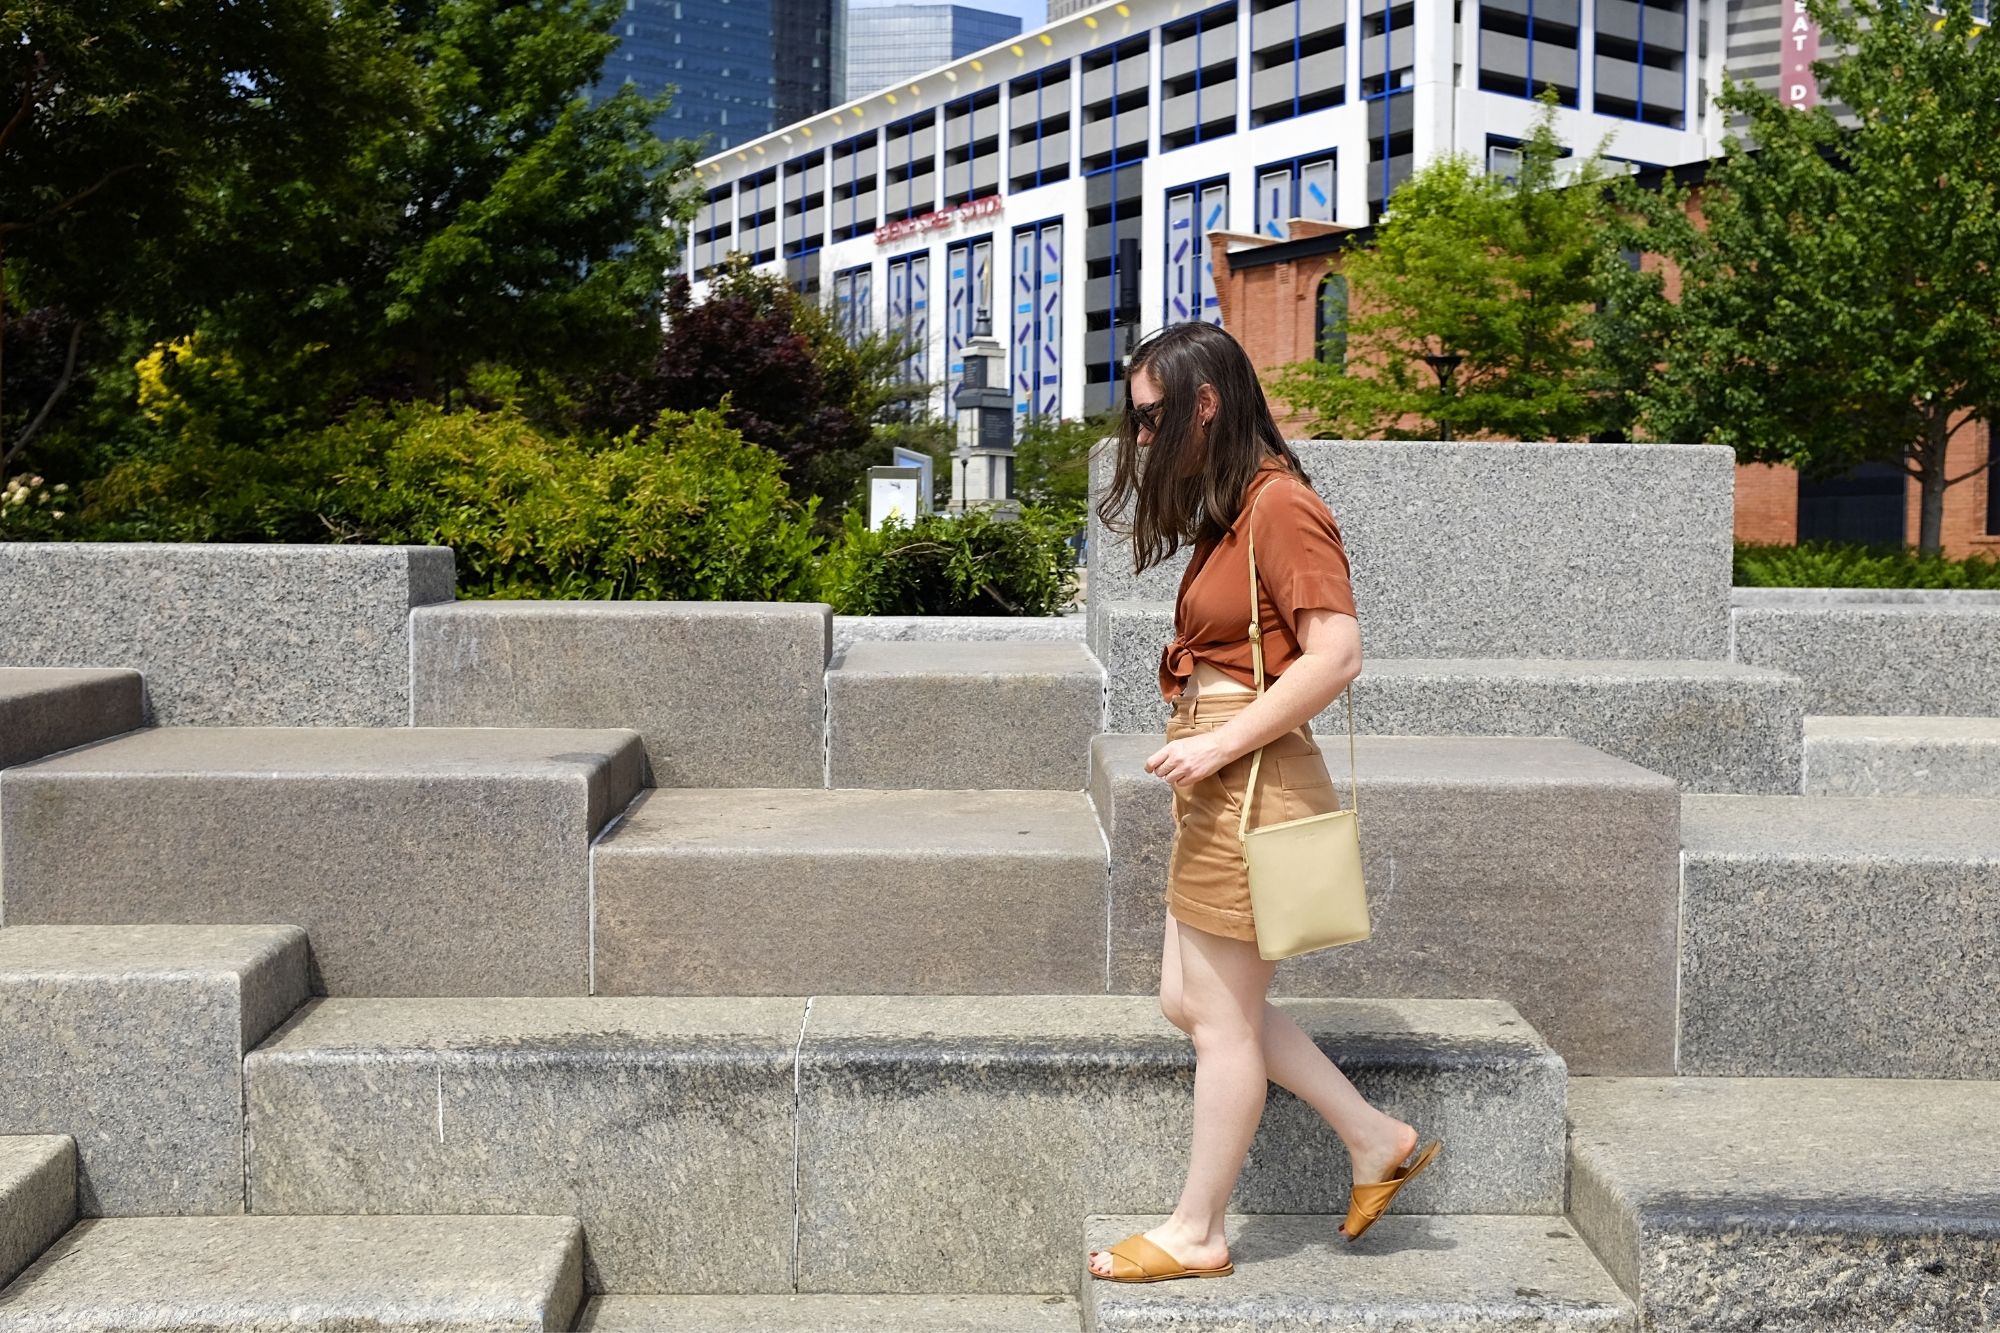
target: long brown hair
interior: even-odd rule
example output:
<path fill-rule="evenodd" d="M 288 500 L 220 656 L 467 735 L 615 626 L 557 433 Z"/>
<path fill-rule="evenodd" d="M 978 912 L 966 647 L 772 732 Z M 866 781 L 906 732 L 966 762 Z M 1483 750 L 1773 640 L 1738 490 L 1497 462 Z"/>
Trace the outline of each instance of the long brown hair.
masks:
<path fill-rule="evenodd" d="M 1134 374 L 1145 368 L 1161 389 L 1160 427 L 1142 451 L 1130 411 L 1122 419 L 1112 480 L 1096 511 L 1107 532 L 1130 533 L 1135 574 L 1171 557 L 1183 545 L 1219 539 L 1235 521 L 1247 487 L 1268 456 L 1281 456 L 1298 480 L 1307 481 L 1303 468 L 1279 430 L 1253 366 L 1240 344 L 1223 329 L 1200 321 L 1164 326 L 1143 339 L 1128 358 L 1125 377 L 1127 399 Z M 1220 402 L 1205 431 L 1196 428 L 1199 387 L 1211 384 Z M 1119 521 L 1127 500 L 1137 495 L 1129 528 Z"/>

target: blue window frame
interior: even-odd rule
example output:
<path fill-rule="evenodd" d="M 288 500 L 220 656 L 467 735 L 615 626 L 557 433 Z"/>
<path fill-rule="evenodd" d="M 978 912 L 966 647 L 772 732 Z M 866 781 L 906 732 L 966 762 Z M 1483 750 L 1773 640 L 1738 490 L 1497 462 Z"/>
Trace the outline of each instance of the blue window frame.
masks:
<path fill-rule="evenodd" d="M 880 162 L 873 165 L 868 174 L 867 188 L 863 188 L 859 164 L 866 152 L 880 147 L 878 131 L 870 130 L 835 144 L 830 157 L 828 218 L 833 241 L 872 233 L 876 226 L 876 199 L 879 188 Z M 860 209 L 860 200 L 865 196 L 871 201 L 865 215 Z"/>
<path fill-rule="evenodd" d="M 1221 327 L 1222 321 L 1207 233 L 1228 227 L 1229 182 L 1225 176 L 1166 191 L 1165 291 L 1163 324 L 1202 320 Z"/>
<path fill-rule="evenodd" d="M 1411 164 L 1414 78 L 1414 42 L 1410 43 L 1409 64 L 1398 64 L 1397 33 L 1414 30 L 1415 6 L 1407 0 L 1363 0 L 1363 56 L 1362 100 L 1369 107 L 1368 124 L 1371 179 L 1369 183 L 1372 222 L 1378 218 L 1399 181 L 1398 162 L 1406 174 Z M 1403 28 L 1396 26 L 1399 12 L 1403 15 Z"/>
<path fill-rule="evenodd" d="M 1160 29 L 1161 75 L 1161 136 L 1163 152 L 1217 139 L 1237 132 L 1237 6 L 1227 3 Z M 1178 63 L 1184 56 L 1191 57 L 1191 69 L 1170 75 L 1166 66 Z M 1185 110 L 1188 124 L 1169 131 L 1165 126 L 1170 115 L 1177 119 Z"/>
<path fill-rule="evenodd" d="M 1019 113 L 1019 99 L 1032 95 L 1034 102 L 1033 121 L 1025 125 L 1016 113 L 1010 124 L 1011 145 L 1007 167 L 1012 189 L 1019 190 L 1055 183 L 1069 178 L 1072 138 L 1070 121 L 1071 65 L 1066 62 L 1014 80 L 1007 86 Z"/>
<path fill-rule="evenodd" d="M 890 124 L 884 131 L 882 181 L 885 192 L 898 183 L 908 182 L 911 196 L 902 210 L 891 209 L 885 196 L 884 217 L 909 219 L 936 211 L 934 184 L 928 196 L 918 197 L 914 187 L 919 175 L 934 177 L 937 164 L 938 117 L 934 109 Z M 921 156 L 915 151 L 920 139 L 930 150 Z M 896 155 L 897 147 L 901 148 L 900 161 Z"/>
<path fill-rule="evenodd" d="M 1120 70 L 1135 58 L 1143 62 L 1150 50 L 1150 32 L 1111 43 L 1082 55 L 1080 67 L 1086 93 L 1093 68 L 1110 69 L 1110 95 L 1106 100 L 1083 104 L 1079 129 L 1079 160 L 1083 175 L 1089 176 L 1137 162 L 1148 156 L 1148 135 L 1142 134 L 1135 140 L 1123 138 L 1119 132 L 1125 113 L 1145 109 L 1150 93 L 1149 78 L 1141 74 L 1135 85 L 1128 79 L 1121 87 Z M 1091 156 L 1086 150 L 1090 126 L 1109 122 L 1109 152 Z"/>
<path fill-rule="evenodd" d="M 857 342 L 871 330 L 872 322 L 873 265 L 869 264 L 838 271 L 834 277 L 835 316 L 839 328 L 849 343 Z"/>
<path fill-rule="evenodd" d="M 1283 223 L 1290 218 L 1333 221 L 1337 211 L 1336 153 L 1330 150 L 1261 166 L 1257 171 L 1257 228 L 1260 234 L 1279 239 L 1288 238 Z"/>
<path fill-rule="evenodd" d="M 1063 222 L 1057 217 L 1014 230 L 1012 350 L 1015 411 L 1018 419 L 1060 415 L 1061 408 L 1063 283 Z"/>
<path fill-rule="evenodd" d="M 1595 113 L 1678 129 L 1685 127 L 1685 89 L 1690 7 L 1686 0 L 1630 0 L 1630 7 L 1637 11 L 1631 39 L 1606 31 L 1605 16 L 1599 14 L 1596 39 L 1598 65 L 1593 109 Z M 1609 90 L 1610 74 L 1622 65 L 1634 68 L 1633 94 L 1629 99 Z M 1647 99 L 1648 70 L 1652 71 L 1656 95 L 1665 82 L 1667 95 Z M 1655 37 L 1649 48 L 1648 33 Z"/>
<path fill-rule="evenodd" d="M 1526 98 L 1538 97 L 1545 87 L 1555 87 L 1560 105 L 1578 107 L 1581 65 L 1580 21 L 1582 0 L 1508 0 L 1504 4 L 1481 3 L 1477 36 L 1478 87 L 1484 91 Z M 1513 68 L 1517 54 L 1520 68 Z"/>
<path fill-rule="evenodd" d="M 907 334 L 911 340 L 911 353 L 902 366 L 902 377 L 907 382 L 929 382 L 929 295 L 930 253 L 927 248 L 891 258 L 887 263 L 888 295 L 886 328 L 890 332 Z"/>

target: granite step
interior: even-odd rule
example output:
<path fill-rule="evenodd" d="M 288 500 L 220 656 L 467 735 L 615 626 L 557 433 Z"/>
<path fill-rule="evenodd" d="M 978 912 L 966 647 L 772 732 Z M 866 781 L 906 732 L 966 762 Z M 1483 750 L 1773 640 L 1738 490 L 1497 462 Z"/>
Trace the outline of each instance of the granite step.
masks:
<path fill-rule="evenodd" d="M 1092 1213 L 1171 1209 L 1182 1185 L 1195 1063 L 1188 1037 L 1161 1017 L 1156 996 L 720 997 L 628 999 L 330 999 L 315 1001 L 244 1060 L 249 1194 L 253 1214 L 528 1212 L 578 1216 L 588 1232 L 591 1290 L 627 1294 L 1074 1294 L 1079 1222 Z M 1492 1001 L 1277 1000 L 1370 1100 L 1449 1146 L 1398 1202 L 1418 1212 L 1561 1214 L 1565 1066 L 1512 1007 Z M 1274 1086 L 1236 1194 L 1246 1212 L 1344 1211 L 1349 1168 L 1341 1143 L 1305 1102 Z"/>
<path fill-rule="evenodd" d="M 1994 1132 L 2000 1082 L 1866 1078 L 1578 1078 L 1569 1088 L 1570 1218 L 1656 1333 L 1746 1333 L 1781 1329 L 1836 1333 L 1993 1328 L 2000 1322 L 2000 1139 Z"/>
<path fill-rule="evenodd" d="M 1101 993 L 1105 988 L 1106 849 L 1085 792 L 664 789 L 649 791 L 593 850 L 595 987 L 598 994 L 680 994 Z"/>
<path fill-rule="evenodd" d="M 2000 798 L 2000 717 L 1827 716 L 1804 718 L 1805 759 L 1803 795 L 1882 796 L 1927 796 Z"/>
<path fill-rule="evenodd" d="M 1851 716 L 2000 714 L 2000 590 L 1799 588 L 1733 588 L 1730 595 L 1730 655 L 1735 661 L 1785 672 L 1799 679 L 1806 714 Z"/>
<path fill-rule="evenodd" d="M 1229 1215 L 1225 1222 L 1234 1272 L 1225 1278 L 1142 1284 L 1111 1282 L 1081 1275 L 1086 1327 L 1094 1333 L 1182 1333 L 1186 1330 L 1278 1331 L 1348 1329 L 1403 1333 L 1547 1332 L 1552 1333 L 1638 1333 L 1637 1311 L 1566 1218 L 1533 1216 L 1446 1216 L 1404 1211 L 1414 1183 L 1398 1196 L 1395 1207 L 1352 1244 L 1337 1234 L 1335 1218 L 1311 1215 Z M 1084 1249 L 1103 1248 L 1165 1222 L 1165 1215 L 1092 1216 L 1085 1226 Z"/>
<path fill-rule="evenodd" d="M 115 669 L 0 668 L 0 769 L 141 728 L 144 724 L 144 680 L 138 671 Z"/>
<path fill-rule="evenodd" d="M 1679 1074 L 1707 1075 L 1986 1079 L 2000 1077 L 2000 1007 L 1993 1000 L 2000 977 L 2000 800 L 1933 797 L 1687 795 L 1681 800 L 1682 878 Z"/>
<path fill-rule="evenodd" d="M 593 1299 L 576 1327 L 580 1333 L 849 1333 L 1082 1333 L 1081 1307 L 1074 1296 L 1038 1295 L 973 1296 L 969 1295 L 782 1295 L 760 1296 L 696 1295 L 688 1296 L 601 1296 Z"/>
<path fill-rule="evenodd" d="M 622 730 L 170 727 L 147 730 L 0 772 L 0 912 L 6 925 L 283 922 L 305 928 L 312 937 L 315 991 L 338 994 L 483 994 L 502 984 L 514 994 L 585 994 L 588 990 L 590 841 L 641 789 L 644 756 L 637 733 Z"/>
<path fill-rule="evenodd" d="M 1577 1073 L 1673 1074 L 1681 798 L 1671 779 L 1561 737 L 1362 737 L 1354 745 L 1364 869 L 1374 935 L 1366 942 L 1287 960 L 1276 973 L 1276 994 L 1492 997 L 1514 1004 Z M 1143 768 L 1159 737 L 1104 735 L 1093 743 L 1093 795 L 1111 850 L 1111 990 L 1156 993 L 1166 910 L 1162 891 L 1174 832 L 1171 789 Z M 1344 733 L 1317 735 L 1342 806 L 1350 805 L 1349 747 Z"/>
<path fill-rule="evenodd" d="M 68 1136 L 0 1136 L 0 1289 L 4 1287 L 71 1226 L 77 1217 L 75 1144 Z"/>
<path fill-rule="evenodd" d="M 826 671 L 827 725 L 827 785 L 834 788 L 1079 790 L 1087 783 L 1089 738 L 1102 727 L 1104 671 L 1081 641 L 909 641 L 857 641 L 837 654 Z"/>
<path fill-rule="evenodd" d="M 0 1295 L 0 1333 L 42 1333 L 86 1329 L 109 1333 L 225 1328 L 243 1333 L 347 1333 L 362 1328 L 381 1333 L 520 1330 L 529 1333 L 571 1328 L 582 1303 L 581 1230 L 569 1217 L 377 1217 L 261 1217 L 113 1218 L 80 1222 Z"/>

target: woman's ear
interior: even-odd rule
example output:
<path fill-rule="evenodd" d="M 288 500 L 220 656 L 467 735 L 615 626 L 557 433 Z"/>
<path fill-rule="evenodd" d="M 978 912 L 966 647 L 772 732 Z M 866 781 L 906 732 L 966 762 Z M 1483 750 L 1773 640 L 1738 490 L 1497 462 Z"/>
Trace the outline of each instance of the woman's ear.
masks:
<path fill-rule="evenodd" d="M 1197 420 L 1205 425 L 1211 423 L 1220 406 L 1219 395 L 1212 384 L 1204 382 L 1197 389 Z"/>

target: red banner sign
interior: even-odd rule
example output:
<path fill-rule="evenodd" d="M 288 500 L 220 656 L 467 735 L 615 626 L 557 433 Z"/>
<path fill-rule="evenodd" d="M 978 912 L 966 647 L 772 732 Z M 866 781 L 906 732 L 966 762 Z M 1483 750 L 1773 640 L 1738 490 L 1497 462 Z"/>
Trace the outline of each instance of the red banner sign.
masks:
<path fill-rule="evenodd" d="M 1820 30 L 1806 9 L 1803 0 L 1782 0 L 1781 10 L 1784 26 L 1779 97 L 1786 106 L 1802 110 L 1816 105 L 1818 101 L 1817 85 L 1811 66 L 1819 57 Z"/>
<path fill-rule="evenodd" d="M 977 199 L 946 209 L 933 212 L 914 218 L 886 222 L 877 228 L 874 236 L 879 246 L 919 233 L 948 228 L 968 219 L 996 214 L 1002 210 L 1004 197 L 996 194 Z"/>

